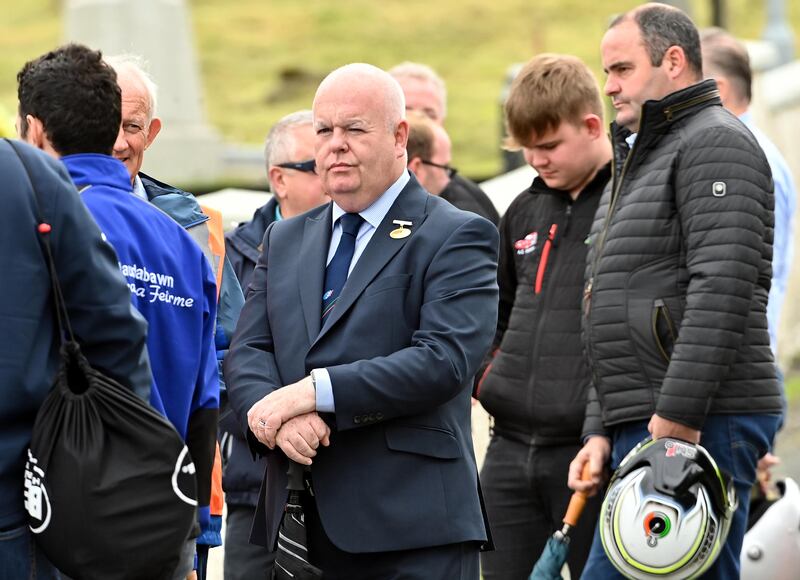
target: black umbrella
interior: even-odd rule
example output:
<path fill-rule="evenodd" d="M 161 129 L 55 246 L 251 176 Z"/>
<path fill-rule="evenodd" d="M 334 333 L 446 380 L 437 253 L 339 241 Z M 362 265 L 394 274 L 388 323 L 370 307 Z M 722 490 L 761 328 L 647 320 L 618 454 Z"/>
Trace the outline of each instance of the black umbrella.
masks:
<path fill-rule="evenodd" d="M 196 546 L 197 566 L 196 571 L 198 580 L 207 580 L 207 570 L 209 550 L 210 546 L 198 544 Z"/>
<path fill-rule="evenodd" d="M 277 549 L 273 571 L 273 580 L 318 580 L 322 578 L 322 570 L 309 563 L 308 558 L 307 535 L 301 497 L 304 492 L 303 472 L 304 468 L 300 463 L 291 462 L 288 471 L 288 482 L 287 487 L 289 494 L 285 511 L 278 534 Z"/>

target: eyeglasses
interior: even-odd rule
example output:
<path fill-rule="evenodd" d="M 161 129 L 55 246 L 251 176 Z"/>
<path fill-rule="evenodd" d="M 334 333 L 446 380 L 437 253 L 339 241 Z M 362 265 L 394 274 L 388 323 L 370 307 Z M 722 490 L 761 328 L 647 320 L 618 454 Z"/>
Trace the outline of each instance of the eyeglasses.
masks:
<path fill-rule="evenodd" d="M 443 170 L 447 173 L 448 178 L 452 178 L 457 174 L 457 169 L 448 165 L 444 164 L 440 164 L 427 160 L 421 159 L 422 164 L 431 166 L 439 168 Z"/>
<path fill-rule="evenodd" d="M 316 173 L 315 168 L 315 160 L 313 159 L 300 162 L 288 162 L 276 164 L 277 167 L 294 169 L 303 172 Z"/>

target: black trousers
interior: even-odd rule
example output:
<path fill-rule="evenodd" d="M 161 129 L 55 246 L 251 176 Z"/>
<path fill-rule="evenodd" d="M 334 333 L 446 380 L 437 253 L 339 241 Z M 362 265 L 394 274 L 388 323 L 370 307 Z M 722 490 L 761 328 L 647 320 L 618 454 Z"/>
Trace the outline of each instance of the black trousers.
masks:
<path fill-rule="evenodd" d="M 308 539 L 309 561 L 323 570 L 325 580 L 479 580 L 479 543 L 471 542 L 409 550 L 373 553 L 351 553 L 340 550 L 330 541 L 320 521 L 313 497 L 306 492 L 303 502 Z M 436 525 L 435 521 L 429 525 Z"/>
<path fill-rule="evenodd" d="M 487 511 L 495 545 L 495 551 L 481 554 L 481 563 L 484 580 L 526 580 L 553 532 L 562 527 L 562 520 L 572 493 L 567 486 L 568 466 L 580 448 L 577 444 L 573 446 L 532 446 L 505 438 L 494 434 L 491 440 L 480 476 Z M 602 498 L 598 495 L 588 501 L 578 526 L 569 533 L 571 538 L 568 562 L 572 579 L 580 577 L 590 549 Z"/>

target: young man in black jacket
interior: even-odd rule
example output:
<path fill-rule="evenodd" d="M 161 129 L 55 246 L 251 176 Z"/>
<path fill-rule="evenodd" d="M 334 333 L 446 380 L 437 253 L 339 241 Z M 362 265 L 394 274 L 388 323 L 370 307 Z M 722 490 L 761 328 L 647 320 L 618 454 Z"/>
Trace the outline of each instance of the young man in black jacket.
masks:
<path fill-rule="evenodd" d="M 547 54 L 531 59 L 515 80 L 506 104 L 507 125 L 514 145 L 523 149 L 526 160 L 539 174 L 529 189 L 517 196 L 500 223 L 501 241 L 498 280 L 500 288 L 499 318 L 492 358 L 478 384 L 478 398 L 494 419 L 494 432 L 480 476 L 497 551 L 483 553 L 482 567 L 485 580 L 526 578 L 553 530 L 559 528 L 571 493 L 565 482 L 570 460 L 579 448 L 589 377 L 581 347 L 580 310 L 587 237 L 601 194 L 610 176 L 611 146 L 604 128 L 598 84 L 588 67 L 576 57 Z M 590 546 L 599 500 L 590 501 L 582 520 L 572 534 L 569 564 L 572 577 L 579 577 Z"/>

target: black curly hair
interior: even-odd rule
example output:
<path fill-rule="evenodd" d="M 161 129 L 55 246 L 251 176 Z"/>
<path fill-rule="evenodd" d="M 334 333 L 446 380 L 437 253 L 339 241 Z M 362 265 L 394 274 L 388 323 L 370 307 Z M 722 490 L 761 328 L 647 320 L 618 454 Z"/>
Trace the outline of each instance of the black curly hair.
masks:
<path fill-rule="evenodd" d="M 21 137 L 25 138 L 28 128 L 25 116 L 30 115 L 41 121 L 46 135 L 54 149 L 62 156 L 79 153 L 111 154 L 119 131 L 121 120 L 121 92 L 117 83 L 115 71 L 103 61 L 101 52 L 92 50 L 80 44 L 67 44 L 26 63 L 17 75 L 20 127 Z"/>

